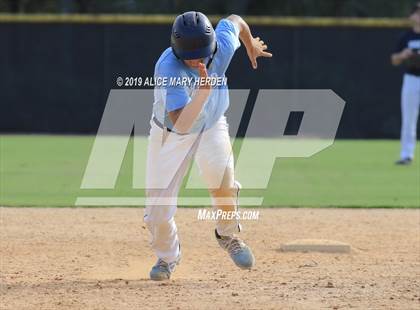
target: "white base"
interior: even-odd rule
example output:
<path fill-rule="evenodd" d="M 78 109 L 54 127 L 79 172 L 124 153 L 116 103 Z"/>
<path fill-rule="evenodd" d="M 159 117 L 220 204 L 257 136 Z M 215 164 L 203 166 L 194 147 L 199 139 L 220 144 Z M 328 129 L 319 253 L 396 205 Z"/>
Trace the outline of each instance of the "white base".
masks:
<path fill-rule="evenodd" d="M 316 252 L 337 253 L 349 253 L 351 250 L 351 245 L 337 241 L 332 240 L 318 239 L 299 239 L 286 243 L 285 243 L 280 246 L 280 250 L 286 252 Z"/>

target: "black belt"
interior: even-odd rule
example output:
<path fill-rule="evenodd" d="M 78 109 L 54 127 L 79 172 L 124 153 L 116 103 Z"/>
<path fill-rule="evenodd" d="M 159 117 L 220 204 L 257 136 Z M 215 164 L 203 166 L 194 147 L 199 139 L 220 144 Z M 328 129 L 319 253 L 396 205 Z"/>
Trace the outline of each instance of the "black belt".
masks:
<path fill-rule="evenodd" d="M 166 130 L 170 132 L 172 132 L 172 130 L 171 129 L 166 127 L 161 123 L 160 122 L 154 115 L 153 118 L 152 118 L 155 124 L 160 128 L 164 130 Z"/>
<path fill-rule="evenodd" d="M 163 130 L 167 130 L 166 131 L 175 133 L 179 135 L 187 135 L 190 133 L 178 133 L 171 129 L 165 126 L 164 126 L 154 115 L 152 119 L 156 125 Z"/>

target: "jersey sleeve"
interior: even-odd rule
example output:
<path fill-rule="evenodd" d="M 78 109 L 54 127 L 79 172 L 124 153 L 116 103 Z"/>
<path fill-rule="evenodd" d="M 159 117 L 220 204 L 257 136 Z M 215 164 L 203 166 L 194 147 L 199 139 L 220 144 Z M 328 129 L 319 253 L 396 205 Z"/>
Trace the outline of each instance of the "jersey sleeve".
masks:
<path fill-rule="evenodd" d="M 184 86 L 171 85 L 168 81 L 168 85 L 161 86 L 163 93 L 163 99 L 166 111 L 171 112 L 175 110 L 183 108 L 186 105 L 192 100 L 187 91 Z M 169 82 L 172 78 L 176 78 L 178 77 L 176 73 L 168 69 L 160 68 L 157 73 L 157 76 L 162 77 L 166 77 Z"/>
<path fill-rule="evenodd" d="M 232 57 L 236 50 L 240 47 L 239 34 L 239 30 L 236 24 L 231 21 L 227 19 L 221 19 L 218 24 L 215 31 L 217 40 L 218 48 L 218 53 L 219 51 L 226 57 Z"/>
<path fill-rule="evenodd" d="M 175 110 L 180 109 L 187 105 L 191 100 L 190 96 L 186 92 L 185 88 L 181 87 L 179 87 L 172 86 L 166 88 L 166 109 L 169 113 Z"/>

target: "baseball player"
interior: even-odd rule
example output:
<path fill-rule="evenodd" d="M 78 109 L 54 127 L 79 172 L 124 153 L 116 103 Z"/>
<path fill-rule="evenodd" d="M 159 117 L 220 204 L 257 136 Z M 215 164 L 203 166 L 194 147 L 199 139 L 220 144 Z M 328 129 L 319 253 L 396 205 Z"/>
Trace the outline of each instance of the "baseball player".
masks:
<path fill-rule="evenodd" d="M 412 25 L 412 29 L 406 32 L 401 36 L 396 49 L 391 57 L 391 61 L 394 66 L 405 64 L 405 73 L 403 78 L 403 82 L 401 94 L 402 126 L 401 131 L 401 146 L 400 159 L 395 163 L 401 165 L 407 165 L 411 163 L 414 157 L 416 141 L 416 131 L 420 102 L 420 13 L 420 2 L 411 11 L 409 18 Z"/>
<path fill-rule="evenodd" d="M 240 184 L 234 178 L 233 158 L 227 122 L 224 114 L 229 105 L 229 96 L 226 82 L 215 86 L 210 83 L 209 77 L 223 77 L 235 52 L 240 46 L 240 39 L 245 47 L 253 68 L 257 70 L 257 57 L 272 57 L 272 53 L 266 52 L 267 46 L 260 38 L 252 36 L 248 25 L 240 16 L 232 15 L 219 21 L 215 31 L 206 16 L 199 12 L 187 12 L 175 17 L 171 35 L 171 46 L 162 53 L 155 66 L 155 77 L 169 82 L 165 85 L 156 85 L 154 91 L 155 100 L 153 107 L 146 165 L 146 204 L 144 220 L 151 234 L 151 245 L 158 258 L 157 262 L 151 269 L 150 276 L 152 280 L 168 280 L 181 258 L 181 250 L 174 218 L 177 206 L 177 196 L 190 162 L 193 158 L 197 164 L 201 175 L 207 186 L 215 209 L 232 212 L 236 212 Z M 251 249 L 236 235 L 241 229 L 237 216 L 230 218 L 217 218 L 215 236 L 220 246 L 227 251 L 235 264 L 240 268 L 249 269 L 256 263 Z M 191 78 L 205 83 L 170 83 L 170 81 L 185 81 Z"/>

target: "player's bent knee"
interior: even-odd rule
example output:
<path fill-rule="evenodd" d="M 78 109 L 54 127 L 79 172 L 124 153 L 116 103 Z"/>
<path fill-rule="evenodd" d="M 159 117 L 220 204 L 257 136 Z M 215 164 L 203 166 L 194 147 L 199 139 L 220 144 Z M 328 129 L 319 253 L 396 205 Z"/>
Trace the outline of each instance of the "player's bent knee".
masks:
<path fill-rule="evenodd" d="M 236 188 L 224 187 L 220 187 L 222 188 L 213 189 L 209 189 L 210 194 L 213 198 L 228 197 L 236 197 L 237 190 Z"/>
<path fill-rule="evenodd" d="M 147 205 L 145 210 L 144 221 L 145 223 L 158 224 L 156 225 L 167 223 L 173 220 L 174 216 L 176 212 L 176 206 L 172 205 Z"/>

